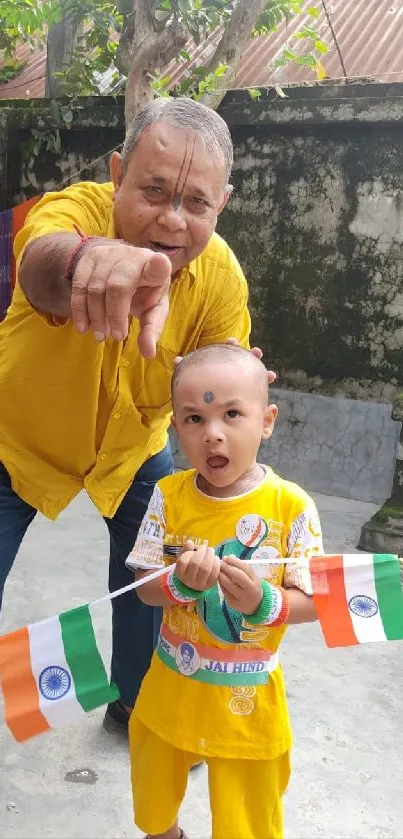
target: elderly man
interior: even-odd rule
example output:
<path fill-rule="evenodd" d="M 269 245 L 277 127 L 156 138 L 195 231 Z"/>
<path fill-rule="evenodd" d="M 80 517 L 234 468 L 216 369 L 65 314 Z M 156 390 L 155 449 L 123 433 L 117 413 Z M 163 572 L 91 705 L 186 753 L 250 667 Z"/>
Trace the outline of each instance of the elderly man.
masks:
<path fill-rule="evenodd" d="M 132 581 L 132 574 L 124 567 L 156 481 L 173 470 L 167 435 L 170 416 L 170 380 L 176 356 L 232 336 L 246 347 L 250 329 L 246 283 L 238 262 L 225 242 L 214 233 L 218 217 L 231 193 L 228 183 L 232 162 L 232 144 L 227 126 L 214 111 L 186 99 L 160 99 L 147 106 L 131 123 L 121 155 L 113 153 L 110 164 L 111 183 L 80 182 L 60 192 L 49 193 L 33 208 L 15 243 L 20 278 L 8 313 L 0 328 L 0 601 L 4 584 L 25 533 L 38 510 L 53 520 L 84 487 L 106 522 L 110 538 L 109 586 L 112 591 Z M 128 715 L 150 661 L 161 615 L 129 594 L 113 600 L 113 637 L 112 678 L 120 689 L 121 702 L 108 706 L 104 723 L 109 730 L 127 729 Z"/>

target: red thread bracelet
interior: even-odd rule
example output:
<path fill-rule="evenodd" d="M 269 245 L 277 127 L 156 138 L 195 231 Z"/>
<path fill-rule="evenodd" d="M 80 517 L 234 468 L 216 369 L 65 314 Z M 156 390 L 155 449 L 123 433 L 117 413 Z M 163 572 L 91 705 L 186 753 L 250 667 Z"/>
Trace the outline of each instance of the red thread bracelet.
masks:
<path fill-rule="evenodd" d="M 67 280 L 71 285 L 73 278 L 74 274 L 82 249 L 86 246 L 88 242 L 98 237 L 93 236 L 87 236 L 78 226 L 74 224 L 74 227 L 80 238 L 79 242 L 74 248 L 70 256 L 69 261 L 67 266 L 66 275 Z"/>

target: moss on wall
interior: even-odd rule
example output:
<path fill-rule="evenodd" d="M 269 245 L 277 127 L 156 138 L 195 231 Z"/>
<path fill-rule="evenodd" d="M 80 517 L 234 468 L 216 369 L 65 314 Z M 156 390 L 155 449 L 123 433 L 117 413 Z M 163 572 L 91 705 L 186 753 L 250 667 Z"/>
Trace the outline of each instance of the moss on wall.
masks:
<path fill-rule="evenodd" d="M 362 392 L 378 397 L 384 383 L 393 387 L 403 383 L 403 265 L 401 258 L 403 239 L 403 135 L 394 127 L 381 125 L 374 127 L 329 125 L 309 127 L 272 127 L 233 130 L 235 146 L 234 196 L 221 218 L 219 229 L 235 250 L 249 279 L 254 320 L 254 339 L 265 350 L 265 355 L 280 373 L 282 383 L 303 373 L 307 389 L 322 389 L 333 393 L 335 384 L 353 381 L 360 384 Z"/>

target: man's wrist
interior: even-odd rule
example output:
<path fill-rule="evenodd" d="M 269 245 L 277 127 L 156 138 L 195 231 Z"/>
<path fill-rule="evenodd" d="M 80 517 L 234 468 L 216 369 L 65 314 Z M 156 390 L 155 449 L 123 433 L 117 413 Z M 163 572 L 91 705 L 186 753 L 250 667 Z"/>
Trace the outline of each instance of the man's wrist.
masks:
<path fill-rule="evenodd" d="M 66 272 L 66 279 L 71 286 L 73 279 L 75 270 L 80 259 L 89 243 L 91 243 L 95 237 L 90 235 L 88 237 L 76 224 L 74 226 L 79 237 L 79 241 L 74 247 L 69 257 Z"/>
<path fill-rule="evenodd" d="M 87 235 L 76 225 L 74 225 L 76 231 L 80 239 L 73 249 L 70 255 L 66 271 L 66 279 L 71 286 L 75 271 L 80 260 L 88 248 L 95 246 L 109 246 L 117 242 L 124 244 L 128 244 L 120 239 L 110 239 L 107 237 L 103 237 L 91 235 Z"/>

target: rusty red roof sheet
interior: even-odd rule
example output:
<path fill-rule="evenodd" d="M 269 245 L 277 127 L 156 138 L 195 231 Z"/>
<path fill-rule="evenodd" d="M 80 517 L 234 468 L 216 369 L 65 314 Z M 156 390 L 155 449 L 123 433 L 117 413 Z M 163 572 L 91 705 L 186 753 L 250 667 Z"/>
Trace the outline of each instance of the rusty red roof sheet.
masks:
<path fill-rule="evenodd" d="M 348 78 L 370 78 L 384 82 L 403 81 L 403 2 L 396 0 L 324 0 L 339 44 Z M 307 24 L 316 26 L 328 47 L 328 53 L 323 56 L 323 62 L 328 78 L 339 79 L 343 77 L 343 71 L 321 0 L 305 0 L 305 9 L 314 4 L 321 12 L 316 22 L 307 14 L 297 15 L 287 26 L 284 22 L 275 33 L 252 39 L 247 47 L 237 72 L 233 87 L 238 88 L 265 86 L 316 81 L 310 67 L 292 64 L 272 71 L 272 65 L 288 39 L 294 50 L 302 52 L 304 43 L 293 38 L 294 34 Z M 0 99 L 44 97 L 45 84 L 46 50 L 31 53 L 28 46 L 24 44 L 18 48 L 17 57 L 28 62 L 26 69 L 17 77 L 0 85 Z M 192 67 L 209 60 L 221 36 L 218 29 L 198 47 L 191 41 L 186 48 L 191 57 L 189 62 L 171 63 L 165 72 L 171 76 L 173 84 L 178 83 Z"/>

